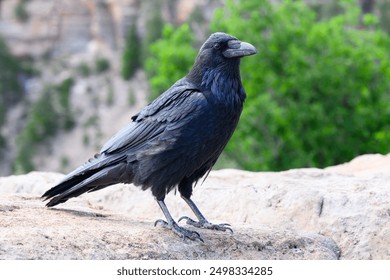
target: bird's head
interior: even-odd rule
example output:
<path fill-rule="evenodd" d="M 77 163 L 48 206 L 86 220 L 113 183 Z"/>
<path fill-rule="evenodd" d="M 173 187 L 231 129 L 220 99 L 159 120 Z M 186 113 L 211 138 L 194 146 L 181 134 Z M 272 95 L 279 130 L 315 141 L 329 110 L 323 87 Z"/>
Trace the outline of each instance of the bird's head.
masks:
<path fill-rule="evenodd" d="M 249 43 L 243 42 L 232 36 L 228 34 L 220 32 L 212 34 L 201 47 L 189 76 L 195 78 L 202 76 L 202 70 L 213 68 L 223 67 L 224 65 L 229 66 L 238 65 L 240 58 L 246 56 L 253 55 L 257 53 L 257 51 L 255 47 Z"/>
<path fill-rule="evenodd" d="M 236 38 L 228 34 L 220 32 L 212 34 L 202 46 L 199 52 L 198 56 L 210 56 L 217 60 L 226 60 L 234 58 L 240 58 L 242 57 L 256 54 L 257 52 L 256 48 L 252 45 L 246 42 L 242 42 Z"/>

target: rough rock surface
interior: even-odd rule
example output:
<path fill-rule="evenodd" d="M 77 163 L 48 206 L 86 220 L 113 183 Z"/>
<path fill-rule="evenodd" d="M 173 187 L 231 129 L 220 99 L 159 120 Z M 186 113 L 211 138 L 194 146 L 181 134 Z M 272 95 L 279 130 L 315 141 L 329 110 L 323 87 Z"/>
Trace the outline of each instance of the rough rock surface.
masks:
<path fill-rule="evenodd" d="M 153 227 L 153 221 L 163 216 L 149 192 L 127 185 L 117 185 L 73 199 L 52 209 L 46 209 L 38 197 L 61 178 L 62 174 L 33 172 L 25 175 L 0 178 L 0 259 L 339 259 L 390 259 L 390 155 L 363 155 L 346 164 L 324 169 L 298 169 L 281 172 L 250 172 L 235 170 L 213 171 L 205 182 L 196 186 L 193 198 L 210 222 L 227 222 L 233 225 L 234 234 L 197 229 L 205 242 L 183 241 L 167 230 Z M 193 216 L 179 196 L 173 193 L 168 195 L 166 202 L 175 219 L 183 215 Z"/>

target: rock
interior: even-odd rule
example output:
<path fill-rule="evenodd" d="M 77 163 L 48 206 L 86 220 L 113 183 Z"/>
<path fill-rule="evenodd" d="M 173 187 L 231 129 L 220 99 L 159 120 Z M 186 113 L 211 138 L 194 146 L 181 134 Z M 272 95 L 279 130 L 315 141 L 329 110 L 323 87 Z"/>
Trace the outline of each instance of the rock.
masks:
<path fill-rule="evenodd" d="M 0 178 L 0 223 L 3 227 L 0 233 L 0 259 L 339 259 L 390 259 L 390 173 L 384 171 L 390 169 L 390 154 L 385 156 L 379 155 L 362 156 L 344 165 L 323 169 L 298 169 L 281 172 L 249 172 L 237 170 L 223 170 L 211 172 L 207 180 L 195 188 L 193 198 L 206 217 L 212 222 L 226 222 L 233 225 L 234 234 L 197 229 L 206 243 L 188 241 L 184 242 L 165 229 L 153 227 L 153 222 L 163 216 L 149 191 L 142 191 L 131 185 L 115 185 L 97 192 L 82 195 L 52 209 L 45 208 L 39 198 L 42 193 L 62 178 L 62 174 L 35 172 L 24 175 Z M 172 193 L 167 196 L 166 202 L 175 220 L 184 215 L 194 216 L 179 196 Z M 380 162 L 380 167 L 374 161 Z"/>
<path fill-rule="evenodd" d="M 165 229 L 153 227 L 153 223 L 133 219 L 104 210 L 98 210 L 72 203 L 67 208 L 49 209 L 42 207 L 42 203 L 36 196 L 26 195 L 1 195 L 0 200 L 0 208 L 2 229 L 0 235 L 0 259 L 334 259 L 338 257 L 337 246 L 329 239 L 319 235 L 311 234 L 305 234 L 299 235 L 293 232 L 285 230 L 276 231 L 260 227 L 253 229 L 242 226 L 236 229 L 236 233 L 212 232 L 205 230 L 198 230 L 206 242 L 183 241 Z"/>
<path fill-rule="evenodd" d="M 13 54 L 20 56 L 30 56 L 38 58 L 50 54 L 56 56 L 60 56 L 87 52 L 91 43 L 97 46 L 101 52 L 118 52 L 123 46 L 128 27 L 135 17 L 138 26 L 145 26 L 150 10 L 156 6 L 153 2 L 135 0 L 86 0 L 82 1 L 76 0 L 32 0 L 26 1 L 8 0 L 0 2 L 0 35 L 5 39 Z M 200 6 L 205 16 L 209 21 L 215 8 L 220 6 L 219 1 L 203 0 L 187 0 L 183 1 L 161 1 L 161 14 L 165 22 L 181 23 L 187 20 L 196 6 Z M 16 9 L 22 6 L 28 17 L 24 20 L 18 20 L 15 14 Z M 141 28 L 141 38 L 148 31 Z"/>

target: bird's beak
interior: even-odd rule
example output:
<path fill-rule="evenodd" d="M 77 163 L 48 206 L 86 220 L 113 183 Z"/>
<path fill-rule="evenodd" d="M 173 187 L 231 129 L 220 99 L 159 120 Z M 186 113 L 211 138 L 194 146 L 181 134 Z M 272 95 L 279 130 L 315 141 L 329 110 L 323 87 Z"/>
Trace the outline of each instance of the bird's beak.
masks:
<path fill-rule="evenodd" d="M 246 56 L 253 55 L 257 53 L 257 51 L 255 47 L 249 43 L 245 42 L 242 42 L 238 40 L 230 40 L 228 43 L 228 49 L 226 49 L 223 53 L 223 55 L 227 58 L 241 57 Z"/>

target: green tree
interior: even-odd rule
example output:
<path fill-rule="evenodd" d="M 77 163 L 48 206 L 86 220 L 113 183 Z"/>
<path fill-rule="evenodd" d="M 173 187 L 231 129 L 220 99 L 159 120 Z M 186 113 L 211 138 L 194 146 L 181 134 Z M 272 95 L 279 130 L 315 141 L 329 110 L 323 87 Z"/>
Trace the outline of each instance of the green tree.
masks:
<path fill-rule="evenodd" d="M 12 55 L 8 47 L 2 38 L 0 36 L 0 63 L 1 67 L 0 76 L 0 102 L 4 104 L 8 104 L 17 102 L 22 96 L 22 92 L 20 84 L 18 80 L 18 75 L 23 72 L 23 67 L 20 61 L 16 60 L 18 59 Z"/>
<path fill-rule="evenodd" d="M 389 35 L 390 33 L 390 2 L 385 0 L 384 0 L 378 3 L 378 10 L 381 15 L 380 18 L 380 24 L 384 31 L 385 30 Z"/>
<path fill-rule="evenodd" d="M 27 0 L 19 0 L 19 1 L 15 7 L 14 10 L 14 14 L 17 20 L 18 20 L 22 22 L 26 22 L 29 20 L 29 16 L 30 17 L 26 7 L 27 3 Z"/>
<path fill-rule="evenodd" d="M 95 64 L 96 73 L 101 74 L 99 73 L 103 73 L 109 70 L 110 68 L 110 63 L 108 59 L 99 57 L 96 61 Z"/>
<path fill-rule="evenodd" d="M 127 33 L 125 45 L 122 57 L 122 65 L 121 74 L 123 79 L 127 80 L 131 78 L 139 66 L 140 62 L 140 55 L 141 51 L 140 46 L 140 40 L 137 33 L 136 24 L 136 20 L 134 19 Z"/>
<path fill-rule="evenodd" d="M 21 99 L 22 95 L 22 88 L 19 82 L 18 78 L 21 73 L 24 72 L 23 66 L 11 53 L 8 47 L 2 38 L 0 36 L 0 66 L 2 66 L 0 72 L 0 129 L 5 121 L 6 114 L 8 107 L 17 102 Z M 6 141 L 0 131 L 0 154 L 2 149 L 6 146 Z"/>
<path fill-rule="evenodd" d="M 70 130 L 74 127 L 75 123 L 75 121 L 73 115 L 74 115 L 71 106 L 70 101 L 71 89 L 74 83 L 74 82 L 72 78 L 66 78 L 62 83 L 55 87 L 54 86 L 54 91 L 57 96 L 58 103 L 59 105 L 57 111 L 58 114 L 60 115 L 59 124 L 60 127 L 66 130 Z"/>
<path fill-rule="evenodd" d="M 364 18 L 362 24 L 359 7 L 350 1 L 342 1 L 340 8 L 344 13 L 333 16 L 322 18 L 302 1 L 284 1 L 279 4 L 272 4 L 266 0 L 246 0 L 244 1 L 227 1 L 226 6 L 216 11 L 210 28 L 212 32 L 220 31 L 229 33 L 256 46 L 259 52 L 256 56 L 244 59 L 241 65 L 242 78 L 248 97 L 237 129 L 225 151 L 224 158 L 237 163 L 240 167 L 250 170 L 282 170 L 297 167 L 322 167 L 347 161 L 360 154 L 369 153 L 388 153 L 390 148 L 390 37 L 376 26 L 377 21 L 371 15 Z M 172 27 L 165 27 L 163 38 L 152 45 L 154 55 L 146 64 L 151 83 L 153 97 L 167 89 L 175 81 L 184 75 L 192 65 L 195 54 L 191 31 L 186 25 L 175 31 Z"/>
<path fill-rule="evenodd" d="M 322 167 L 342 162 L 364 153 L 388 153 L 390 145 L 390 40 L 388 35 L 377 29 L 358 29 L 359 17 L 359 10 L 350 5 L 345 9 L 346 13 L 318 22 L 316 14 L 301 1 L 285 1 L 279 5 L 272 5 L 267 1 L 229 1 L 225 7 L 217 12 L 212 25 L 212 30 L 225 31 L 250 42 L 258 48 L 259 54 L 251 59 L 247 59 L 242 64 L 241 73 L 248 97 L 239 126 L 226 150 L 228 155 L 235 159 L 243 168 L 254 170 L 281 170 L 295 167 L 312 166 Z"/>
<path fill-rule="evenodd" d="M 29 117 L 24 128 L 17 139 L 17 152 L 13 167 L 15 173 L 25 173 L 34 170 L 33 156 L 35 155 L 37 145 L 43 142 L 57 133 L 58 127 L 57 123 L 60 117 L 55 109 L 53 95 L 51 91 L 47 89 L 39 100 L 35 103 L 30 112 Z"/>
<path fill-rule="evenodd" d="M 38 146 L 47 141 L 57 133 L 60 129 L 69 130 L 74 127 L 73 111 L 71 110 L 70 101 L 70 92 L 73 85 L 73 79 L 69 78 L 64 80 L 61 84 L 55 86 L 51 85 L 45 88 L 41 96 L 31 107 L 25 126 L 17 138 L 17 151 L 13 166 L 14 172 L 17 173 L 23 173 L 31 171 L 35 169 L 33 159 Z"/>
<path fill-rule="evenodd" d="M 150 46 L 151 54 L 149 58 L 146 61 L 145 69 L 149 78 L 151 89 L 150 101 L 165 91 L 176 81 L 184 76 L 190 69 L 196 56 L 196 52 L 192 46 L 194 43 L 194 38 L 188 25 L 185 24 L 176 29 L 170 25 L 164 25 L 163 34 L 162 38 L 158 40 Z"/>
<path fill-rule="evenodd" d="M 164 23 L 161 13 L 162 7 L 162 1 L 149 0 L 147 1 L 142 1 L 142 4 L 146 6 L 147 13 L 146 14 L 146 29 L 145 36 L 143 37 L 141 57 L 142 57 L 142 63 L 146 61 L 149 56 L 152 55 L 150 50 L 150 45 L 160 38 L 161 38 L 163 29 Z"/>

